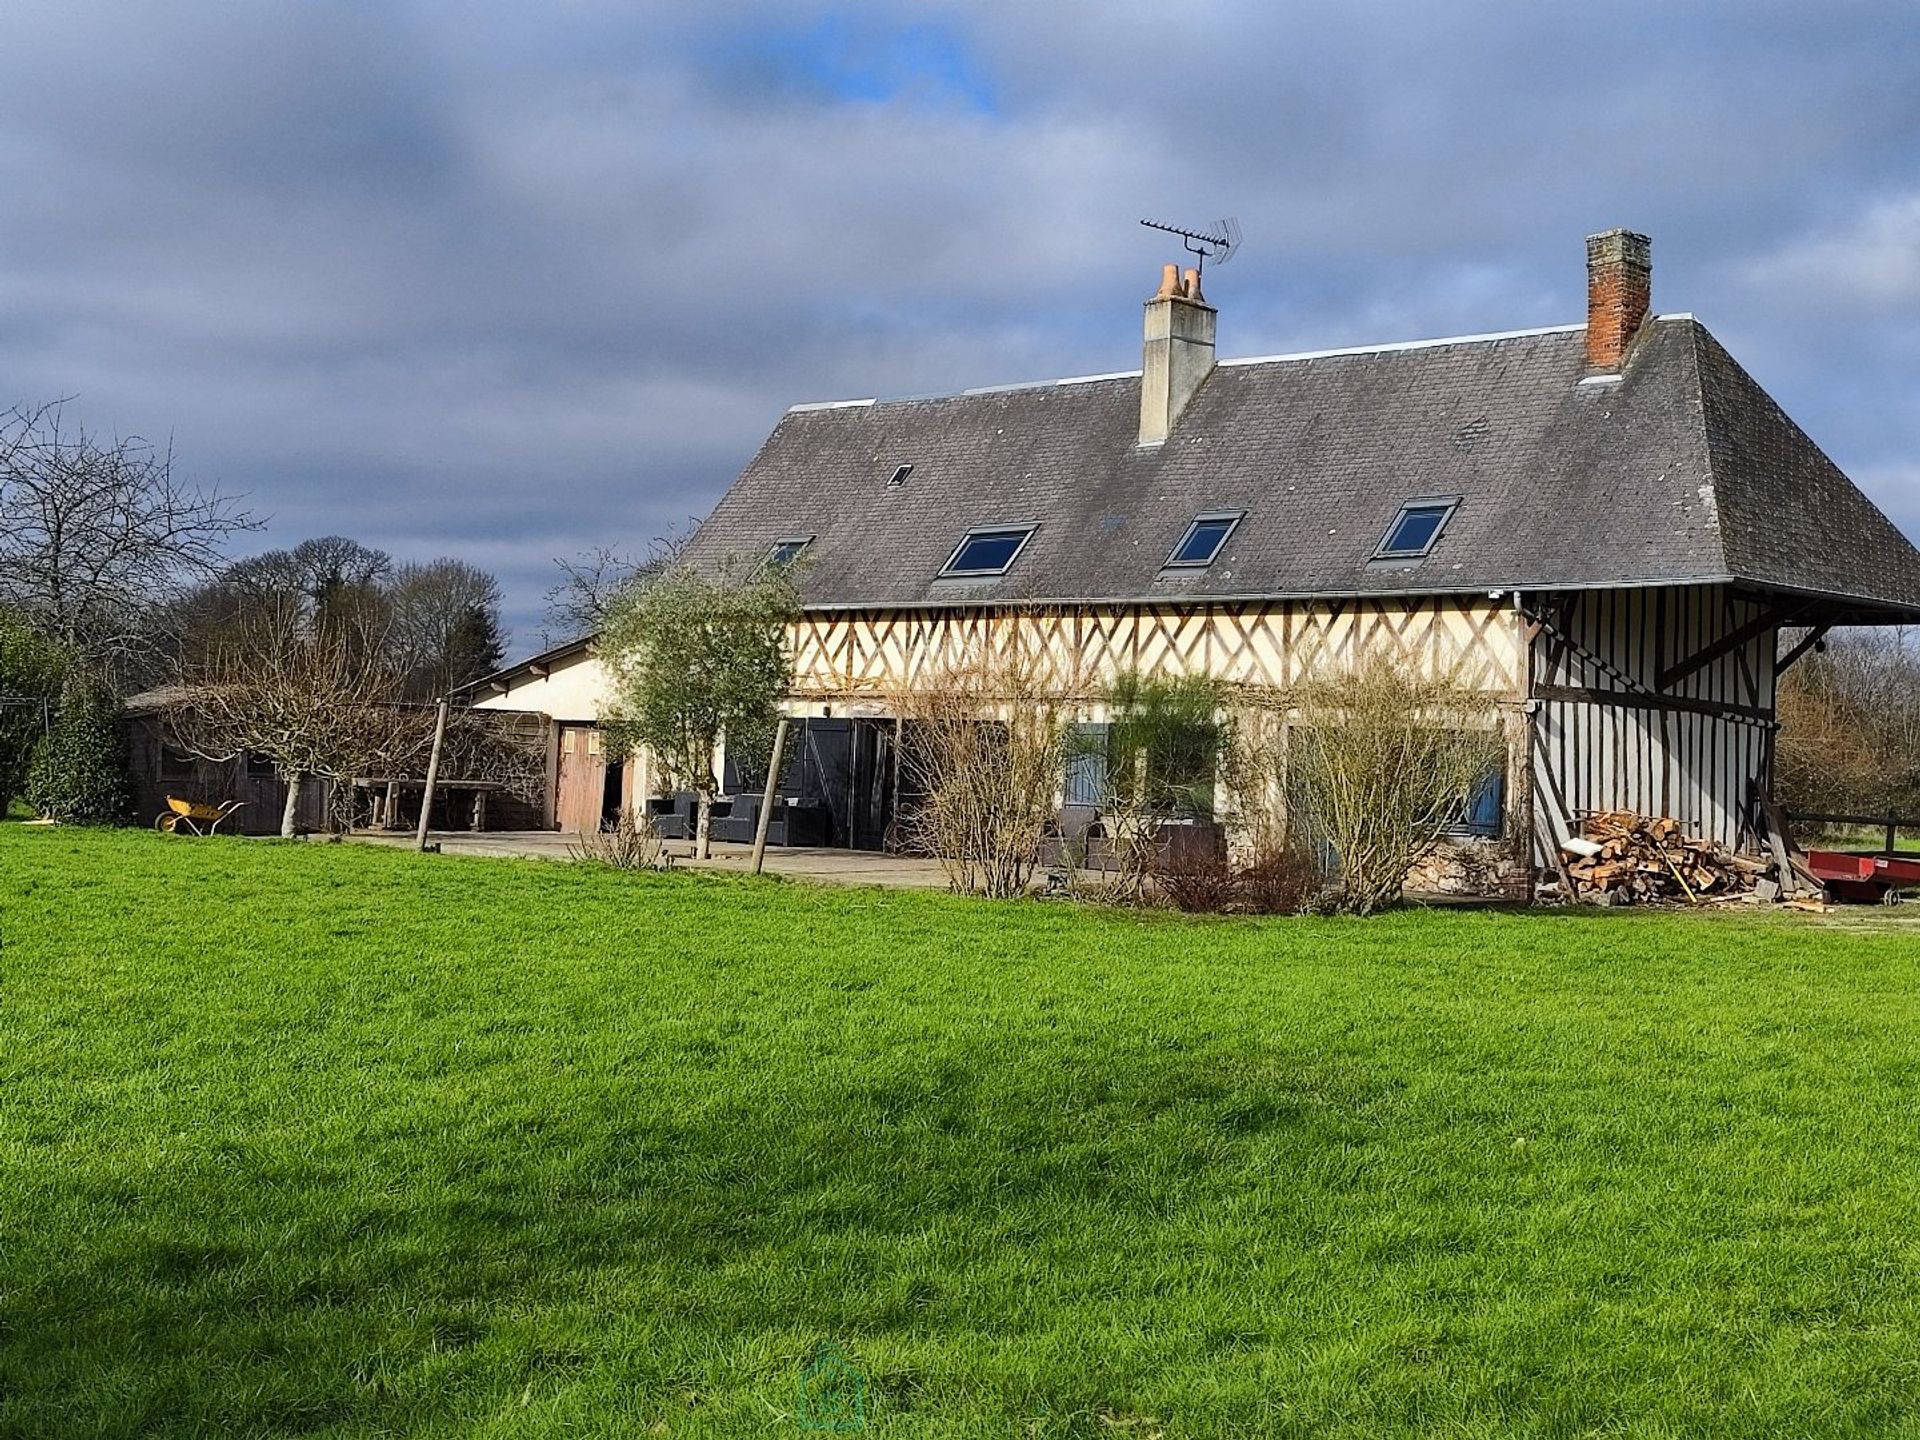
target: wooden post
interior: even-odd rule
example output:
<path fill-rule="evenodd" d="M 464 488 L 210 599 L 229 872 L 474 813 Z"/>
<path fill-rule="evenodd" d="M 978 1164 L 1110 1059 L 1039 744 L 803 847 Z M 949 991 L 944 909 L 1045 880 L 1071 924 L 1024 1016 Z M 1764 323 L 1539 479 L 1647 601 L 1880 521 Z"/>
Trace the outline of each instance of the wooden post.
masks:
<path fill-rule="evenodd" d="M 434 734 L 416 834 L 417 850 L 425 851 L 445 732 L 448 721 L 450 704 L 449 699 L 443 696 L 439 702 Z"/>
<path fill-rule="evenodd" d="M 758 876 L 762 871 L 772 805 L 776 794 L 789 722 L 784 716 L 778 721 L 760 811 L 757 817 L 755 837 L 750 872 Z"/>

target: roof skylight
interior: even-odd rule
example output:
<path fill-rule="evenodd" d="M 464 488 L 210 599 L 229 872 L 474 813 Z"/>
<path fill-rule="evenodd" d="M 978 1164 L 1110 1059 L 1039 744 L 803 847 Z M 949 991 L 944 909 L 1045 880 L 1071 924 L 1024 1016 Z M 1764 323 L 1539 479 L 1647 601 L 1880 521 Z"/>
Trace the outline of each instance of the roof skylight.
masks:
<path fill-rule="evenodd" d="M 775 542 L 769 553 L 769 563 L 777 568 L 793 564 L 812 542 L 814 536 L 810 536 L 785 538 Z"/>
<path fill-rule="evenodd" d="M 1005 573 L 1024 547 L 1036 527 L 1029 525 L 973 529 L 964 536 L 940 573 L 945 577 L 997 575 Z"/>
<path fill-rule="evenodd" d="M 1406 559 L 1423 557 L 1431 551 L 1458 502 L 1452 498 L 1424 498 L 1406 502 L 1399 511 L 1376 550 L 1375 559 Z"/>
<path fill-rule="evenodd" d="M 1243 512 L 1204 513 L 1193 520 L 1182 538 L 1165 562 L 1166 568 L 1204 568 L 1212 564 L 1242 516 Z"/>

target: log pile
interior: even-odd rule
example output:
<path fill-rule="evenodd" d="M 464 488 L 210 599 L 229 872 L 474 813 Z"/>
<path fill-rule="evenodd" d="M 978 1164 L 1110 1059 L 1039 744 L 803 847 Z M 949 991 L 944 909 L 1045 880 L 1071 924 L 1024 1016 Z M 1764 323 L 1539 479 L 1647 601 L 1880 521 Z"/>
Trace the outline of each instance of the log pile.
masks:
<path fill-rule="evenodd" d="M 1649 817 L 1623 811 L 1593 813 L 1584 820 L 1582 836 L 1570 840 L 1562 849 L 1564 868 L 1576 901 L 1609 905 L 1681 902 L 1696 904 L 1745 897 L 1771 867 L 1764 862 L 1737 855 L 1711 841 L 1685 835 L 1678 821 L 1665 817 Z"/>

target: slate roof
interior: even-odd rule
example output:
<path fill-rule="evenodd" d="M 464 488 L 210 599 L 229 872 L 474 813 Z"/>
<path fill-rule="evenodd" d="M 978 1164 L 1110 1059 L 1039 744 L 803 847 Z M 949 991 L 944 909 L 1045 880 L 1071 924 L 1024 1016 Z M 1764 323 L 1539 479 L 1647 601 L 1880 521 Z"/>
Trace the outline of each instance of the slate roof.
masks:
<path fill-rule="evenodd" d="M 800 586 L 808 608 L 1385 595 L 1739 582 L 1830 597 L 1857 619 L 1920 611 L 1920 554 L 1691 316 L 1649 320 L 1617 383 L 1584 383 L 1584 327 L 1219 364 L 1159 448 L 1137 447 L 1138 373 L 906 400 L 792 409 L 691 540 L 688 559 L 710 564 L 729 554 L 763 555 L 779 539 L 813 535 Z M 984 581 L 935 578 L 969 527 L 1019 523 L 1039 528 L 1008 574 Z M 1410 497 L 1460 496 L 1460 503 L 1431 554 L 1413 563 L 1372 559 L 1387 525 Z M 1197 513 L 1243 510 L 1246 515 L 1206 570 L 1165 571 L 1164 562 Z M 904 463 L 914 468 L 902 487 L 887 479 Z"/>

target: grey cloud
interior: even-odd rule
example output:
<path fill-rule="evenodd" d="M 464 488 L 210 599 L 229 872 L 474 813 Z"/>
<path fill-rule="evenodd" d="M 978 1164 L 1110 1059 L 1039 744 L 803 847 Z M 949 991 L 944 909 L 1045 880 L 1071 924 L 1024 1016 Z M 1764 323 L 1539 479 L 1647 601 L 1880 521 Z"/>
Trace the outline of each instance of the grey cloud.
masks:
<path fill-rule="evenodd" d="M 1167 250 L 1134 221 L 1240 216 L 1249 244 L 1210 280 L 1228 352 L 1246 354 L 1577 320 L 1583 232 L 1625 222 L 1656 235 L 1656 303 L 1701 314 L 1822 443 L 1910 527 L 1919 522 L 1919 292 L 1907 239 L 1920 189 L 1920 39 L 1903 4 L 1565 7 L 1523 3 L 1192 4 L 868 3 L 525 7 L 444 0 L 374 7 L 80 6 L 39 2 L 16 14 L 0 64 L 0 373 L 19 400 L 74 392 L 91 424 L 175 436 L 186 469 L 251 494 L 276 517 L 267 544 L 338 530 L 411 557 L 456 550 L 501 572 L 525 644 L 552 557 L 604 540 L 641 542 L 707 507 L 788 403 L 1118 369 L 1136 361 L 1138 309 Z M 822 32 L 845 52 L 807 54 Z"/>

